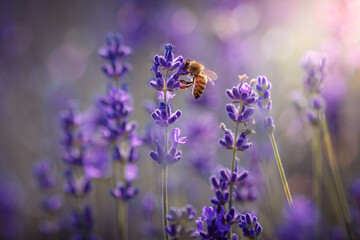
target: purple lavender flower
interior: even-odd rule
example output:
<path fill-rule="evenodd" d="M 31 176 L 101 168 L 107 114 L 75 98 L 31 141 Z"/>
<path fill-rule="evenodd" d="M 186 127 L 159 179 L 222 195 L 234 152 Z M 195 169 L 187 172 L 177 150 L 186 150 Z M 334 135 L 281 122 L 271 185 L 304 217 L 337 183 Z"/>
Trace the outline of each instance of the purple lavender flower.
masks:
<path fill-rule="evenodd" d="M 261 234 L 262 230 L 262 228 L 260 224 L 258 222 L 257 217 L 253 216 L 249 213 L 245 213 L 247 214 L 242 214 L 240 224 L 239 222 L 239 226 L 243 231 L 243 235 L 245 238 L 252 239 L 258 239 Z"/>
<path fill-rule="evenodd" d="M 175 91 L 182 85 L 177 81 L 181 74 L 187 71 L 183 69 L 184 61 L 183 56 L 179 56 L 175 58 L 173 52 L 174 46 L 170 44 L 165 44 L 165 52 L 164 56 L 155 55 L 154 60 L 154 65 L 151 69 L 155 72 L 155 79 L 150 82 L 150 84 L 154 89 L 166 91 Z M 164 75 L 159 69 L 159 67 L 162 67 L 162 70 L 166 70 L 166 74 L 164 79 Z M 168 75 L 170 71 L 172 72 L 171 76 Z"/>
<path fill-rule="evenodd" d="M 23 195 L 23 191 L 20 185 L 16 182 L 1 175 L 0 180 L 0 193 L 1 191 L 0 200 L 0 239 L 20 239 L 21 234 L 22 230 L 21 221 L 19 221 L 20 217 L 18 214 L 20 213 L 22 206 L 24 197 Z"/>
<path fill-rule="evenodd" d="M 311 51 L 307 51 L 304 55 L 302 59 L 301 64 L 303 68 L 306 73 L 306 75 L 304 79 L 304 83 L 307 89 L 310 93 L 319 92 L 324 78 L 325 76 L 326 67 L 327 63 L 326 57 L 322 54 L 317 52 Z"/>
<path fill-rule="evenodd" d="M 158 109 L 155 110 L 152 114 L 153 119 L 154 119 L 156 124 L 162 127 L 167 127 L 177 121 L 181 115 L 181 111 L 179 110 L 178 109 L 175 113 L 171 113 L 171 109 L 170 106 L 162 102 L 161 102 Z"/>
<path fill-rule="evenodd" d="M 62 206 L 62 202 L 61 198 L 58 195 L 54 194 L 56 195 L 51 195 L 53 196 L 43 198 L 41 204 L 42 209 L 49 212 L 55 212 L 59 210 Z"/>
<path fill-rule="evenodd" d="M 221 169 L 219 173 L 219 177 L 214 176 L 214 175 L 210 177 L 210 182 L 213 189 L 215 193 L 215 198 L 214 196 L 211 200 L 211 204 L 212 203 L 216 205 L 224 205 L 229 202 L 230 196 L 229 189 L 231 185 L 235 186 L 242 183 L 247 177 L 249 172 L 245 171 L 238 171 L 238 169 L 236 165 L 234 172 L 232 174 L 229 169 Z"/>
<path fill-rule="evenodd" d="M 123 89 L 118 87 L 110 86 L 107 91 L 106 95 L 100 98 L 99 103 L 100 101 L 100 106 L 106 118 L 113 119 L 125 118 L 132 114 L 133 112 L 132 102 L 130 94 Z"/>
<path fill-rule="evenodd" d="M 244 105 L 250 105 L 256 103 L 258 100 L 255 92 L 249 84 L 245 82 L 246 78 L 245 77 L 242 81 L 241 79 L 241 83 L 231 89 L 227 89 L 226 91 L 226 95 L 232 100 L 233 100 L 233 103 L 241 103 Z"/>
<path fill-rule="evenodd" d="M 55 186 L 56 182 L 56 180 L 54 174 L 54 167 L 50 160 L 46 159 L 43 159 L 35 164 L 33 168 L 33 173 L 36 178 L 38 186 L 41 188 L 51 188 Z"/>
<path fill-rule="evenodd" d="M 282 225 L 278 229 L 278 239 L 283 240 L 288 240 L 293 239 L 291 240 L 310 239 L 315 239 L 314 232 L 316 220 L 316 209 L 312 202 L 308 199 L 303 196 L 298 196 L 293 199 L 294 206 L 292 211 L 288 206 L 284 206 L 284 211 L 285 219 Z"/>
<path fill-rule="evenodd" d="M 138 189 L 133 187 L 130 181 L 125 182 L 127 183 L 119 182 L 118 185 L 115 189 L 111 190 L 110 191 L 110 195 L 114 197 L 115 198 L 120 199 L 125 201 L 130 200 L 135 197 L 138 193 Z"/>
<path fill-rule="evenodd" d="M 225 124 L 221 123 L 220 127 L 224 132 L 224 137 L 223 139 L 219 139 L 219 145 L 227 149 L 233 149 L 234 147 L 234 133 L 230 130 L 226 128 Z"/>
<path fill-rule="evenodd" d="M 224 132 L 224 138 L 220 139 L 219 140 L 219 145 L 227 149 L 234 149 L 234 148 L 239 151 L 244 151 L 248 149 L 252 146 L 252 145 L 253 144 L 248 142 L 248 137 L 249 133 L 247 131 L 243 132 L 242 131 L 236 140 L 235 147 L 234 144 L 234 139 L 235 137 L 233 132 L 225 127 L 226 126 L 222 123 L 220 126 L 220 127 Z"/>
<path fill-rule="evenodd" d="M 68 164 L 73 165 L 84 165 L 85 160 L 86 148 L 85 144 L 87 140 L 85 137 L 87 135 L 82 132 L 81 126 L 82 122 L 82 118 L 77 108 L 74 104 L 71 104 L 69 108 L 65 110 L 60 113 L 60 118 L 63 134 L 62 132 L 63 137 L 61 142 L 64 148 L 63 156 L 63 160 Z"/>
<path fill-rule="evenodd" d="M 258 76 L 256 85 L 255 87 L 259 97 L 258 102 L 258 106 L 260 109 L 268 114 L 270 113 L 271 107 L 272 106 L 271 95 L 270 88 L 271 90 L 271 83 L 267 79 L 265 76 Z"/>
<path fill-rule="evenodd" d="M 38 226 L 41 232 L 45 234 L 53 234 L 58 233 L 61 227 L 58 221 L 56 220 L 44 220 L 40 222 Z"/>
<path fill-rule="evenodd" d="M 184 144 L 188 138 L 184 137 L 180 137 L 181 132 L 179 128 L 175 128 L 171 133 L 170 138 L 172 145 L 170 149 L 169 149 L 167 153 L 165 153 L 164 145 L 159 143 L 159 141 L 156 141 L 156 151 L 151 151 L 150 154 L 151 158 L 155 161 L 160 164 L 169 165 L 173 164 L 177 162 L 181 159 L 182 153 L 180 150 L 176 150 L 179 143 Z"/>
<path fill-rule="evenodd" d="M 99 55 L 110 62 L 103 64 L 103 70 L 106 75 L 111 78 L 117 78 L 122 76 L 126 73 L 131 69 L 131 65 L 126 62 L 121 62 L 121 58 L 124 58 L 130 55 L 132 51 L 131 49 L 123 44 L 121 36 L 118 34 L 110 34 L 106 36 L 106 43 L 103 47 L 98 50 Z"/>
<path fill-rule="evenodd" d="M 246 107 L 246 105 L 242 105 L 241 110 L 233 105 L 234 104 L 227 104 L 226 106 L 226 110 L 229 118 L 235 122 L 244 123 L 245 123 L 249 122 L 252 118 L 255 109 L 251 107 Z"/>
<path fill-rule="evenodd" d="M 202 217 L 199 217 L 196 222 L 197 230 L 194 234 L 199 237 L 203 240 L 217 239 L 228 240 L 227 235 L 231 228 L 231 225 L 235 224 L 240 220 L 240 215 L 236 213 L 235 209 L 231 208 L 228 213 L 226 213 L 223 206 L 218 206 L 217 208 L 205 206 L 202 211 Z"/>
<path fill-rule="evenodd" d="M 91 189 L 91 180 L 90 178 L 86 176 L 82 176 L 79 178 L 74 177 L 72 171 L 68 170 L 65 173 L 66 182 L 64 185 L 64 192 L 65 192 L 74 196 L 78 196 L 77 197 L 85 195 L 89 193 Z"/>
<path fill-rule="evenodd" d="M 167 232 L 173 240 L 180 239 L 188 240 L 191 239 L 195 239 L 194 232 L 195 231 L 188 226 L 195 218 L 196 213 L 192 206 L 189 205 L 185 207 L 180 209 L 173 209 L 175 208 L 170 209 L 169 215 L 167 217 L 168 220 L 170 225 L 165 228 Z"/>
<path fill-rule="evenodd" d="M 86 205 L 83 211 L 73 211 L 72 215 L 71 216 L 71 225 L 74 231 L 73 235 L 71 239 L 82 240 L 94 240 L 98 239 L 92 235 L 93 227 L 94 223 L 90 206 Z"/>

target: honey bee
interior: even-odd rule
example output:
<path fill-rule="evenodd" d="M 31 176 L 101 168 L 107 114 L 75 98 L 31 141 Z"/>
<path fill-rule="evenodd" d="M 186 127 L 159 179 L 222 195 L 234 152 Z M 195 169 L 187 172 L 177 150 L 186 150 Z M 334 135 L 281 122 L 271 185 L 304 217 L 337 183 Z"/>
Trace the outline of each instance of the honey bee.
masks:
<path fill-rule="evenodd" d="M 188 73 L 182 75 L 188 75 L 188 74 L 192 77 L 192 81 L 189 82 L 184 80 L 179 80 L 179 82 L 183 84 L 180 88 L 181 89 L 186 89 L 192 86 L 193 86 L 193 95 L 195 99 L 198 99 L 202 94 L 203 93 L 207 83 L 209 80 L 214 86 L 214 80 L 218 79 L 217 78 L 217 74 L 209 69 L 205 69 L 203 65 L 198 62 L 194 61 L 187 59 L 184 65 L 184 69 L 188 71 Z"/>

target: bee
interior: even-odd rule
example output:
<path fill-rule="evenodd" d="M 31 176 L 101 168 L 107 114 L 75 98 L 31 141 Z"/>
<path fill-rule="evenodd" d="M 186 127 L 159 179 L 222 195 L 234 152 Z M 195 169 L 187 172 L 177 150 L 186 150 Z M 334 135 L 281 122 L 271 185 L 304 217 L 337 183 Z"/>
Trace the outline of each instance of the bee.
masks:
<path fill-rule="evenodd" d="M 192 81 L 189 82 L 184 80 L 179 80 L 179 82 L 183 84 L 180 88 L 181 89 L 186 89 L 192 86 L 193 86 L 193 95 L 195 99 L 198 99 L 202 94 L 203 93 L 207 83 L 209 80 L 214 86 L 214 80 L 218 79 L 217 78 L 217 74 L 209 69 L 205 69 L 203 65 L 198 62 L 194 61 L 192 61 L 188 59 L 187 61 L 186 59 L 184 66 L 184 71 L 185 69 L 189 72 L 182 75 L 188 75 L 188 74 L 192 77 Z"/>

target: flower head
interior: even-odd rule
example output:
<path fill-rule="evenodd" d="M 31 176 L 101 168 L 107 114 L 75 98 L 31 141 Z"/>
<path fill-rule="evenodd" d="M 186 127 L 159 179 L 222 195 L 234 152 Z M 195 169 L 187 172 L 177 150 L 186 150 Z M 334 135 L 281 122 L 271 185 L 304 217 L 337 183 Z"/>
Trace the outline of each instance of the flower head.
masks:
<path fill-rule="evenodd" d="M 258 99 L 257 98 L 255 91 L 253 91 L 252 87 L 247 83 L 245 81 L 241 81 L 241 83 L 231 89 L 227 89 L 226 91 L 226 95 L 235 103 L 241 103 L 245 105 L 250 105 L 256 103 Z"/>
<path fill-rule="evenodd" d="M 47 159 L 43 159 L 45 160 L 41 160 L 36 163 L 35 164 L 33 168 L 33 173 L 36 178 L 37 182 L 39 187 L 44 188 L 51 188 L 55 185 L 56 181 L 54 174 L 54 167 L 52 163 Z"/>
<path fill-rule="evenodd" d="M 170 235 L 172 239 L 183 239 L 185 240 L 190 239 L 194 239 L 193 232 L 195 231 L 187 226 L 194 220 L 196 213 L 192 206 L 189 205 L 185 207 L 180 209 L 171 208 L 168 216 L 167 217 L 168 220 L 170 225 L 166 227 L 166 232 Z"/>
<path fill-rule="evenodd" d="M 265 76 L 258 76 L 256 84 L 256 87 L 255 87 L 259 97 L 258 103 L 258 107 L 263 111 L 267 113 L 270 113 L 272 103 L 271 98 L 271 93 L 270 91 L 271 87 L 271 83 L 269 82 Z"/>
<path fill-rule="evenodd" d="M 124 89 L 112 86 L 111 85 L 108 89 L 107 94 L 99 99 L 100 107 L 102 110 L 106 118 L 113 119 L 125 118 L 129 116 L 129 115 L 133 113 L 133 108 L 130 94 L 126 91 Z"/>
<path fill-rule="evenodd" d="M 182 56 L 179 56 L 175 58 L 173 52 L 174 46 L 170 44 L 165 44 L 165 52 L 164 56 L 155 55 L 154 60 L 154 64 L 152 68 L 155 74 L 154 80 L 151 81 L 150 84 L 153 88 L 158 90 L 175 91 L 182 85 L 177 81 L 181 74 L 186 72 L 183 67 L 184 65 L 184 60 Z M 165 77 L 161 70 L 166 71 Z"/>
<path fill-rule="evenodd" d="M 258 239 L 262 231 L 262 227 L 261 226 L 258 222 L 257 217 L 253 216 L 249 213 L 245 213 L 247 214 L 242 214 L 240 224 L 239 222 L 239 226 L 243 231 L 243 236 L 249 239 Z"/>
<path fill-rule="evenodd" d="M 125 182 L 127 183 L 119 182 L 117 187 L 114 189 L 110 191 L 110 195 L 114 197 L 115 198 L 127 201 L 128 200 L 130 200 L 135 197 L 138 193 L 138 189 L 133 187 L 130 181 Z"/>
<path fill-rule="evenodd" d="M 326 57 L 321 53 L 313 51 L 307 51 L 304 55 L 302 59 L 301 64 L 306 73 L 304 80 L 304 83 L 307 89 L 310 93 L 315 92 L 319 92 L 324 78 L 325 76 L 326 67 L 327 63 Z"/>
<path fill-rule="evenodd" d="M 106 75 L 111 78 L 120 77 L 131 69 L 131 65 L 125 61 L 125 63 L 121 62 L 121 58 L 127 57 L 131 54 L 132 50 L 128 47 L 123 44 L 121 36 L 118 34 L 108 34 L 106 37 L 106 44 L 98 50 L 99 55 L 109 61 L 103 65 L 103 70 Z"/>

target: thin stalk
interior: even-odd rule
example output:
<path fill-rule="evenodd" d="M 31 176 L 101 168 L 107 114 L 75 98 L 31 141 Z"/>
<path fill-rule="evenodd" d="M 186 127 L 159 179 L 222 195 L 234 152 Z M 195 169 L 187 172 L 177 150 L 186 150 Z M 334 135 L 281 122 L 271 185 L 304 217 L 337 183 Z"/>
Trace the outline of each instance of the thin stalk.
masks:
<path fill-rule="evenodd" d="M 237 122 L 236 125 L 235 137 L 234 142 L 233 148 L 232 163 L 231 173 L 233 173 L 235 169 L 236 151 L 237 153 L 236 142 L 237 136 L 238 134 L 239 122 Z M 233 204 L 233 184 L 230 184 L 230 192 L 229 207 L 229 211 Z"/>
<path fill-rule="evenodd" d="M 169 236 L 166 231 L 165 228 L 168 224 L 167 216 L 168 214 L 168 210 L 167 191 L 167 181 L 168 171 L 168 167 L 166 164 L 162 169 L 162 194 L 163 212 L 163 217 L 162 215 L 163 221 L 163 225 L 164 239 L 168 240 L 169 238 Z"/>
<path fill-rule="evenodd" d="M 320 130 L 317 124 L 313 126 L 313 131 L 312 146 L 314 170 L 313 169 L 314 179 L 314 196 L 316 205 L 318 209 L 316 212 L 316 225 L 315 229 L 316 239 L 319 239 L 321 228 L 320 230 L 321 223 L 320 216 L 320 212 L 322 200 L 321 184 L 322 182 L 322 167 L 321 156 L 320 135 Z"/>
<path fill-rule="evenodd" d="M 236 122 L 236 126 L 234 140 L 233 149 L 232 162 L 231 173 L 233 173 L 235 169 L 236 155 L 237 150 L 236 145 L 236 143 L 238 135 L 239 126 L 239 122 Z M 229 211 L 233 204 L 233 188 L 234 188 L 233 184 L 230 184 L 230 194 L 229 205 L 228 203 Z M 240 113 L 242 110 L 243 104 L 241 101 L 238 112 Z M 232 230 L 231 227 L 228 236 L 230 238 L 232 234 Z"/>
<path fill-rule="evenodd" d="M 166 231 L 165 229 L 168 224 L 167 216 L 168 214 L 168 199 L 167 186 L 168 170 L 168 166 L 164 165 L 162 169 L 162 199 L 163 217 L 162 215 L 163 223 L 163 228 L 164 238 L 165 240 L 169 240 L 169 236 Z M 165 82 L 163 91 L 164 97 L 164 101 L 166 108 L 166 112 L 167 110 L 167 86 L 166 88 L 168 78 L 169 70 L 168 68 L 166 74 L 165 78 Z M 164 140 L 166 141 L 164 143 L 165 147 L 165 155 L 168 151 L 168 127 L 165 127 L 164 130 L 165 136 Z"/>
<path fill-rule="evenodd" d="M 321 125 L 321 129 L 324 135 L 323 137 L 324 139 L 324 144 L 329 164 L 333 179 L 334 179 L 336 189 L 338 196 L 342 209 L 345 224 L 347 232 L 349 239 L 353 239 L 352 237 L 351 224 L 351 220 L 347 203 L 345 195 L 340 176 L 335 158 L 335 155 L 331 140 L 331 139 L 327 124 L 326 118 L 322 113 L 321 117 L 322 116 L 320 120 Z"/>
<path fill-rule="evenodd" d="M 286 178 L 285 174 L 280 157 L 278 150 L 273 132 L 270 132 L 269 134 L 273 150 L 279 172 L 282 182 L 284 190 L 289 206 L 292 211 L 293 209 L 293 202 Z"/>
<path fill-rule="evenodd" d="M 119 222 L 120 225 L 121 239 L 126 240 L 128 239 L 128 235 L 127 216 L 128 209 L 127 202 L 126 200 L 120 200 L 119 217 L 120 221 Z M 126 183 L 126 163 L 121 163 L 121 180 L 125 185 Z"/>

